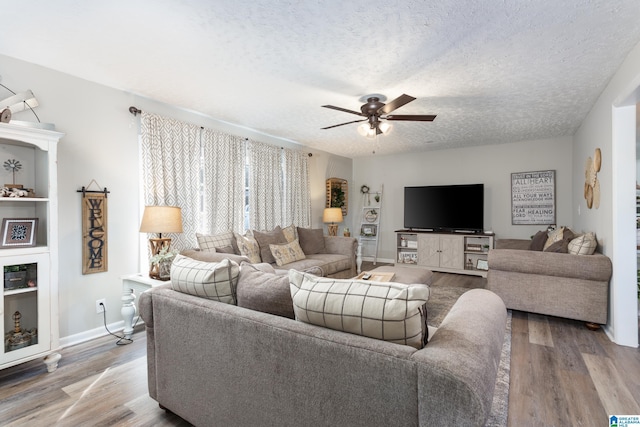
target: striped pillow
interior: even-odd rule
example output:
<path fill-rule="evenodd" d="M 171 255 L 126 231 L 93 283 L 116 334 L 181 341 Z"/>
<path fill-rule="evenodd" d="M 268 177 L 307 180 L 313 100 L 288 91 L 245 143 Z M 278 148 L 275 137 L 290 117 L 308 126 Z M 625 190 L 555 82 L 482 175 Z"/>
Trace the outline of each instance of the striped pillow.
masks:
<path fill-rule="evenodd" d="M 185 293 L 230 304 L 236 305 L 236 290 L 239 273 L 239 266 L 236 262 L 226 259 L 218 263 L 213 263 L 200 261 L 177 254 L 171 267 L 171 285 L 174 290 Z"/>
<path fill-rule="evenodd" d="M 294 312 L 298 321 L 400 344 L 409 345 L 419 349 L 423 348 L 428 338 L 426 303 L 430 294 L 429 286 L 421 284 L 403 284 L 391 282 L 376 282 L 347 279 L 343 280 L 318 277 L 290 269 L 289 278 Z"/>

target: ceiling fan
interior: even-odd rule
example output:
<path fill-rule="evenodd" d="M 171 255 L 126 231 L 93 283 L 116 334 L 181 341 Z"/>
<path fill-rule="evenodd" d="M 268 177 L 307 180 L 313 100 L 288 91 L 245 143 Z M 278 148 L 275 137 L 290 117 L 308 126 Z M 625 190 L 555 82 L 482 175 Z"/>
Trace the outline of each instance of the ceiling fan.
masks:
<path fill-rule="evenodd" d="M 390 115 L 391 112 L 399 108 L 416 99 L 417 98 L 404 94 L 385 104 L 383 101 L 387 99 L 384 95 L 374 94 L 366 97 L 367 102 L 361 106 L 360 112 L 330 105 L 323 105 L 323 107 L 354 114 L 366 118 L 347 122 L 322 128 L 323 129 L 328 129 L 354 123 L 363 122 L 367 121 L 368 123 L 359 126 L 358 131 L 362 134 L 368 137 L 374 137 L 380 134 L 387 133 L 390 128 L 389 124 L 380 120 L 415 121 L 433 121 L 437 115 Z"/>

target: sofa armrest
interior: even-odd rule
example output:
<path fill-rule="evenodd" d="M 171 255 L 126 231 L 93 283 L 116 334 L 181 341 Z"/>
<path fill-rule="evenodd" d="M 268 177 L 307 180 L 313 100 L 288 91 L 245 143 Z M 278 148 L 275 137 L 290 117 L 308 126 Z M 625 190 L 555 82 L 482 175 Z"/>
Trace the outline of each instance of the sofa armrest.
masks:
<path fill-rule="evenodd" d="M 195 250 L 185 250 L 181 252 L 181 255 L 197 260 L 205 262 L 220 262 L 225 259 L 229 259 L 239 264 L 243 261 L 250 262 L 250 261 L 247 257 L 240 255 L 227 253 Z"/>
<path fill-rule="evenodd" d="M 357 249 L 357 239 L 353 237 L 331 236 L 324 236 L 325 246 L 325 252 L 331 254 L 340 254 L 355 258 L 356 253 Z"/>
<path fill-rule="evenodd" d="M 489 269 L 539 275 L 563 277 L 606 282 L 610 279 L 612 271 L 612 264 L 608 257 L 599 253 L 591 255 L 576 255 L 565 253 L 559 253 L 510 249 L 493 249 L 489 251 L 488 258 Z"/>
<path fill-rule="evenodd" d="M 442 420 L 447 420 L 447 425 L 466 425 L 483 426 L 490 414 L 496 379 L 500 362 L 507 321 L 506 307 L 499 296 L 492 292 L 484 289 L 473 289 L 462 295 L 454 305 L 424 349 L 417 351 L 411 358 L 417 362 L 420 425 L 429 426 L 442 424 Z"/>

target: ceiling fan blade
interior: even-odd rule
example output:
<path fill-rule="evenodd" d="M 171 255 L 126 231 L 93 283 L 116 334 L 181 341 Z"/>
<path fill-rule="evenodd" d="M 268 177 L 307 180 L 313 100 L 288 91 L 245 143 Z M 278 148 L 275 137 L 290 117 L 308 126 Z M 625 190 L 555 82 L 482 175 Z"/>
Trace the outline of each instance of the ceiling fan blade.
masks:
<path fill-rule="evenodd" d="M 387 114 L 416 99 L 417 98 L 404 94 L 386 104 L 378 110 L 378 114 Z"/>
<path fill-rule="evenodd" d="M 436 115 L 387 115 L 387 116 L 383 118 L 387 120 L 406 121 L 433 121 L 436 117 Z"/>
<path fill-rule="evenodd" d="M 323 105 L 322 107 L 336 110 L 349 113 L 354 114 L 361 116 L 365 116 L 361 112 L 357 112 L 355 111 L 343 108 L 330 105 Z"/>
<path fill-rule="evenodd" d="M 337 127 L 349 124 L 361 122 L 369 120 L 367 119 L 363 119 L 361 120 L 357 120 L 343 123 L 326 127 L 322 128 L 323 130 Z"/>

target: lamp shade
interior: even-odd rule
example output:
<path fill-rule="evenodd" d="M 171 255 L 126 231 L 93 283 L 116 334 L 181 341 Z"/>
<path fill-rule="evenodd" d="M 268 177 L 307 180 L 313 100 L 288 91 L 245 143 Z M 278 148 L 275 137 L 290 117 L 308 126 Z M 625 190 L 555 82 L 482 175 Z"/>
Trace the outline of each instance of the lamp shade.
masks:
<path fill-rule="evenodd" d="M 341 208 L 325 208 L 323 214 L 323 222 L 326 223 L 334 223 L 341 222 L 343 221 L 342 210 Z"/>
<path fill-rule="evenodd" d="M 181 208 L 172 206 L 146 206 L 144 212 L 140 228 L 140 232 L 151 233 L 179 233 L 183 232 L 181 214 Z"/>

